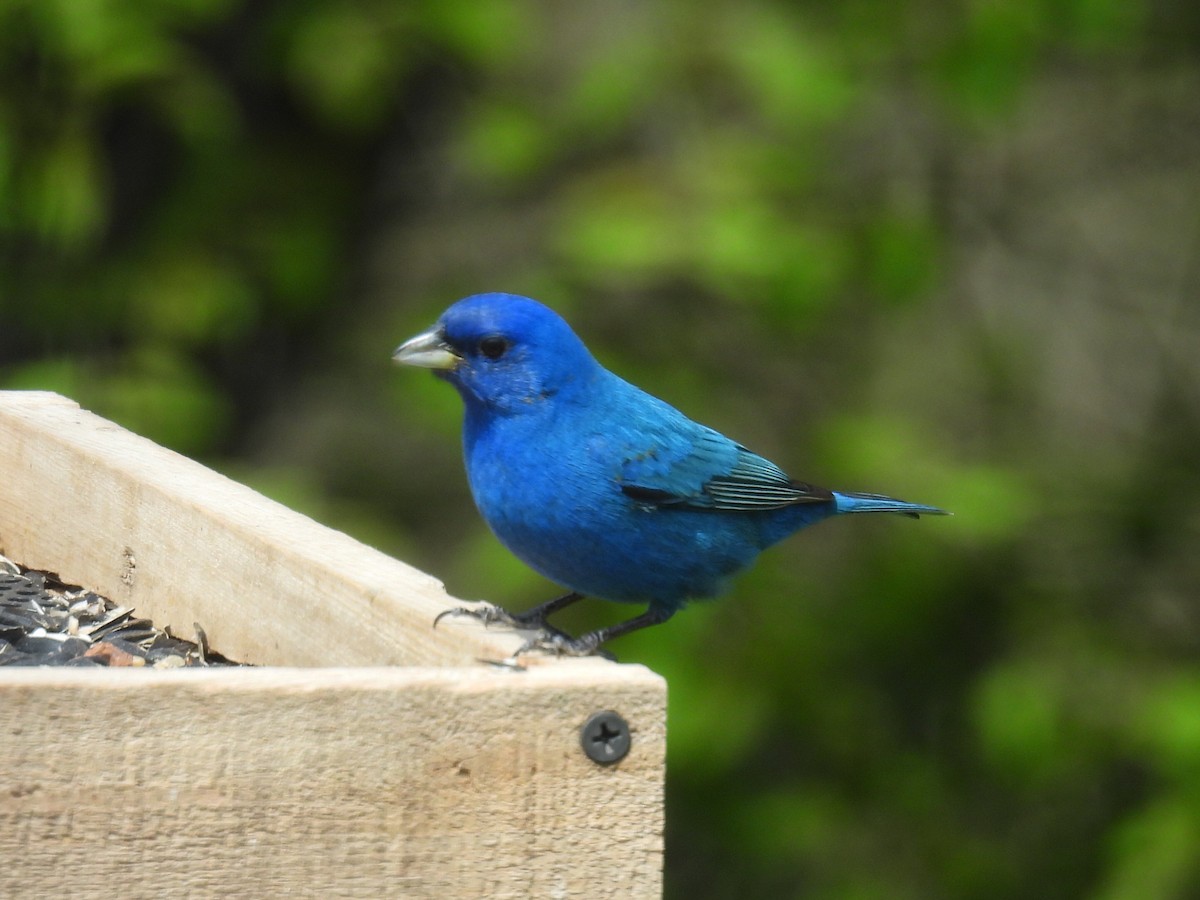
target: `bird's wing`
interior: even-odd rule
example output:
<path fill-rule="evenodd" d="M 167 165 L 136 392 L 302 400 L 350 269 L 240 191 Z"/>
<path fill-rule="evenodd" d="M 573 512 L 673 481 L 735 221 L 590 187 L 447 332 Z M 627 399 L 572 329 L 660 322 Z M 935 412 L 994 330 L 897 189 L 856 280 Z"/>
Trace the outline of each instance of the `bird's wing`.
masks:
<path fill-rule="evenodd" d="M 833 499 L 830 491 L 790 479 L 779 467 L 711 429 L 688 422 L 693 427 L 655 434 L 645 449 L 626 458 L 622 466 L 620 484 L 622 492 L 635 501 L 650 507 L 681 507 L 712 510 L 763 511 L 803 503 L 825 502 Z"/>

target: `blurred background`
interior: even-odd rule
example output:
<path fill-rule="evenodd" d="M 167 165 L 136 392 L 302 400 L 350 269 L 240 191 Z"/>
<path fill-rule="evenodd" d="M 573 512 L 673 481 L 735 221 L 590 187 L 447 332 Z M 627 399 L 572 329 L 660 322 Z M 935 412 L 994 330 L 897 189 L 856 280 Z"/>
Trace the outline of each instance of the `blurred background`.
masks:
<path fill-rule="evenodd" d="M 670 681 L 668 897 L 1183 899 L 1200 893 L 1200 5 L 1179 0 L 839 0 L 653 0 L 5 0 L 0 3 L 0 388 L 53 390 L 442 578 L 452 593 L 524 608 L 556 591 L 509 556 L 480 523 L 461 473 L 458 397 L 426 373 L 393 368 L 389 353 L 459 296 L 491 289 L 531 294 L 560 310 L 607 366 L 811 481 L 945 506 L 955 518 L 836 520 L 773 548 L 722 602 L 701 605 L 610 648 Z M 629 616 L 631 608 L 587 603 L 567 624 L 581 630 Z"/>

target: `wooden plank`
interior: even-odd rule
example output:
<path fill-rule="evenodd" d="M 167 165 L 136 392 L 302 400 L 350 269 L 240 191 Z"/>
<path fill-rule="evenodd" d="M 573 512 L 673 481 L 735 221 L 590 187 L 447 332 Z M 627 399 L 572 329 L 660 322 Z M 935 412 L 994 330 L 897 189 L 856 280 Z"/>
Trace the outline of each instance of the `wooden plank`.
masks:
<path fill-rule="evenodd" d="M 277 665 L 360 664 L 370 668 L 149 670 L 0 669 L 0 858 L 16 862 L 6 874 L 4 896 L 155 897 L 178 892 L 188 895 L 366 897 L 654 897 L 661 889 L 666 683 L 645 668 L 585 660 L 531 659 L 527 672 L 480 665 L 476 658 L 503 658 L 518 645 L 519 637 L 458 620 L 432 631 L 432 616 L 453 603 L 438 581 L 49 394 L 0 392 L 0 551 L 26 565 L 50 569 L 181 630 L 200 620 L 220 650 L 247 661 Z M 598 767 L 580 748 L 579 728 L 591 713 L 615 709 L 633 725 L 633 750 L 616 766 Z"/>
<path fill-rule="evenodd" d="M 661 889 L 663 748 L 663 681 L 641 667 L 575 659 L 518 673 L 490 668 L 172 670 L 0 670 L 0 859 L 5 859 L 4 896 L 159 898 L 163 896 L 497 898 L 549 897 L 620 898 L 658 897 Z M 633 726 L 629 756 L 609 768 L 596 765 L 581 752 L 578 728 L 594 711 L 615 709 Z"/>
<path fill-rule="evenodd" d="M 0 552 L 27 566 L 55 571 L 190 637 L 193 621 L 203 625 L 213 646 L 232 658 L 263 665 L 459 665 L 508 656 L 520 643 L 518 636 L 459 619 L 431 628 L 435 614 L 457 603 L 436 579 L 280 505 L 196 463 L 83 410 L 65 398 L 45 392 L 0 392 Z"/>

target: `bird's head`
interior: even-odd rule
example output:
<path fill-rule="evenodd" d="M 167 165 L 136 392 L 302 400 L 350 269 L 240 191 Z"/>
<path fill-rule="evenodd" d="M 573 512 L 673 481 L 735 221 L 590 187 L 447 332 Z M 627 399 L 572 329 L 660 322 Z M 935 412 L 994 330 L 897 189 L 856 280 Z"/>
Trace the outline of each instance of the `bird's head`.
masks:
<path fill-rule="evenodd" d="M 470 296 L 449 307 L 430 330 L 403 342 L 392 355 L 396 363 L 428 368 L 456 386 L 468 407 L 480 406 L 499 413 L 515 413 L 586 382 L 599 367 L 582 342 L 558 314 L 533 299 L 504 293 L 492 293 Z"/>

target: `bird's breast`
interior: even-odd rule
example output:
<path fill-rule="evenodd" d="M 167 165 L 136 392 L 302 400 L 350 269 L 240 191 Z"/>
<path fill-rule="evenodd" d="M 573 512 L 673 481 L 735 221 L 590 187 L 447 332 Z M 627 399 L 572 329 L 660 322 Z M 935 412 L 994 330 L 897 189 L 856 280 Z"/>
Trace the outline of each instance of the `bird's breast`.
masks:
<path fill-rule="evenodd" d="M 542 417 L 513 417 L 492 422 L 488 427 L 464 431 L 464 455 L 468 477 L 476 502 L 485 518 L 494 528 L 508 520 L 536 519 L 544 521 L 595 507 L 603 498 L 606 480 L 587 436 L 557 427 Z"/>

